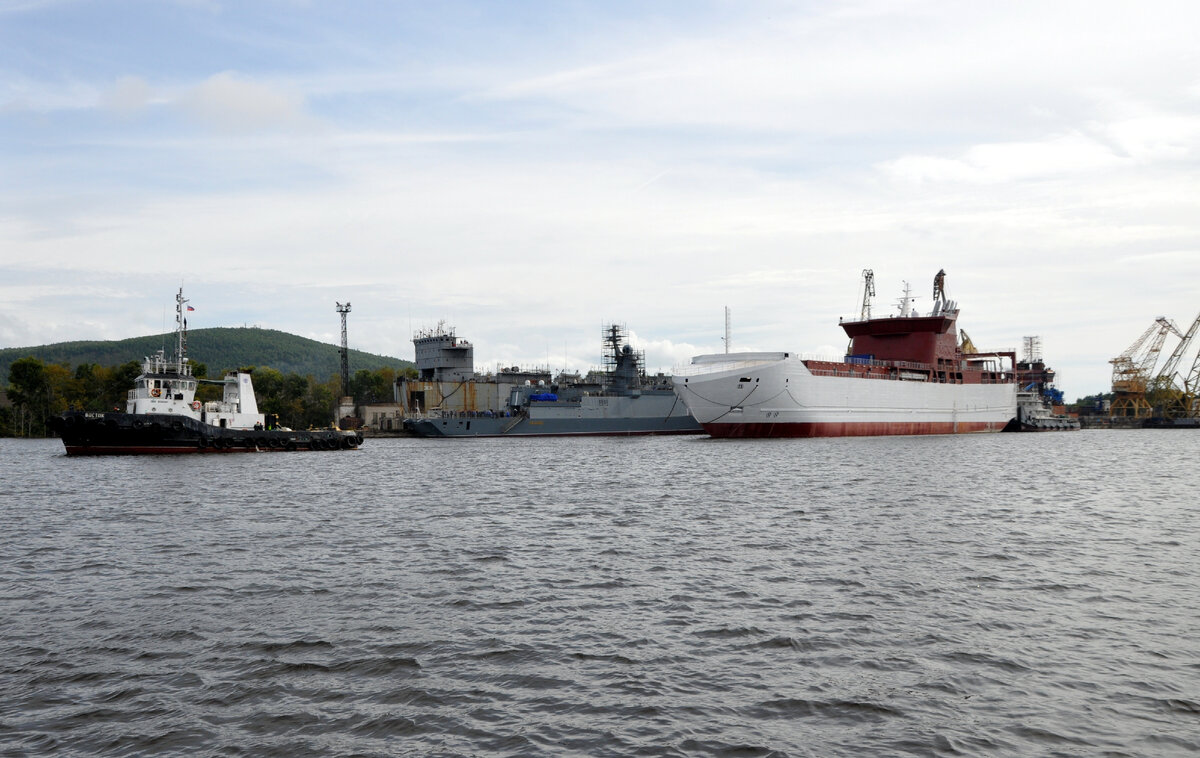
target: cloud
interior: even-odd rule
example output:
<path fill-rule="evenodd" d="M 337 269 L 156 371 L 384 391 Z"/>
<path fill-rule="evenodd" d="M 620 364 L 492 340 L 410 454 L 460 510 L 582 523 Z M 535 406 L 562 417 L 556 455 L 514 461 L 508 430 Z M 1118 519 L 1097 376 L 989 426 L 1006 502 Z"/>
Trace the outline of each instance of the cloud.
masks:
<path fill-rule="evenodd" d="M 0 95 L 10 133 L 0 185 L 0 265 L 22 260 L 56 288 L 105 275 L 136 281 L 152 317 L 184 277 L 212 325 L 254 323 L 337 338 L 333 301 L 353 299 L 352 340 L 375 352 L 412 356 L 404 320 L 446 318 L 477 345 L 480 363 L 560 360 L 584 369 L 599 359 L 598 320 L 612 315 L 654 338 L 643 344 L 652 369 L 721 349 L 723 305 L 734 311 L 734 349 L 842 350 L 836 318 L 856 312 L 860 269 L 876 269 L 881 311 L 890 307 L 901 279 L 919 283 L 944 266 L 967 314 L 963 323 L 982 346 L 1016 345 L 1023 334 L 1045 334 L 1048 358 L 1079 352 L 1069 390 L 1100 390 L 1111 357 L 1160 311 L 1180 320 L 1193 313 L 1198 237 L 1200 108 L 1190 7 L 1010 3 L 1001 5 L 855 0 L 845 3 L 695 4 L 682 13 L 584 10 L 388 13 L 224 6 L 221 13 L 170 13 L 156 45 L 140 46 L 75 18 L 68 28 L 37 18 L 12 39 L 41 41 L 27 56 L 10 44 Z M 98 295 L 56 299 L 41 292 L 29 302 L 0 297 L 0 335 L 127 336 L 146 327 Z M 81 332 L 90 310 L 114 321 L 102 331 Z"/>
<path fill-rule="evenodd" d="M 1097 134 L 1109 140 L 1124 155 L 1141 163 L 1193 159 L 1200 153 L 1200 116 L 1178 114 L 1150 113 L 1140 116 L 1116 121 L 1095 127 Z"/>
<path fill-rule="evenodd" d="M 588 56 L 563 57 L 534 70 L 520 64 L 495 67 L 511 76 L 479 89 L 481 97 L 514 104 L 554 103 L 565 122 L 596 127 L 698 125 L 768 134 L 888 134 L 900 130 L 962 134 L 970 130 L 1006 137 L 1030 127 L 1061 130 L 1094 113 L 1097 102 L 1091 90 L 1101 81 L 1119 93 L 1135 91 L 1168 105 L 1195 85 L 1194 67 L 1180 63 L 1194 58 L 1190 27 L 1196 11 L 1183 7 L 1103 5 L 1094 10 L 1066 4 L 1007 4 L 993 8 L 976 4 L 861 2 L 738 14 L 719 27 L 662 30 L 657 44 L 647 44 L 645 35 L 611 35 L 642 40 L 591 48 Z"/>
<path fill-rule="evenodd" d="M 970 147 L 960 157 L 952 158 L 924 155 L 908 155 L 880 164 L 878 169 L 892 179 L 908 183 L 939 182 L 1001 183 L 1118 167 L 1124 160 L 1109 147 L 1083 134 L 1072 133 L 1037 141 L 982 144 Z"/>
<path fill-rule="evenodd" d="M 260 82 L 249 80 L 229 71 L 214 75 L 181 95 L 177 102 L 181 108 L 207 126 L 223 132 L 250 132 L 264 130 L 304 128 L 313 125 L 313 119 L 305 109 L 303 98 Z"/>
<path fill-rule="evenodd" d="M 150 101 L 153 93 L 150 86 L 143 78 L 135 76 L 122 76 L 116 82 L 112 88 L 100 95 L 99 106 L 125 116 L 129 116 L 137 113 L 145 108 Z"/>
<path fill-rule="evenodd" d="M 641 339 L 636 332 L 630 331 L 629 336 L 629 342 L 636 349 L 644 351 L 646 355 L 646 370 L 651 373 L 659 371 L 669 372 L 675 367 L 689 363 L 692 357 L 704 352 L 703 348 L 688 342 L 676 342 L 669 339 Z"/>

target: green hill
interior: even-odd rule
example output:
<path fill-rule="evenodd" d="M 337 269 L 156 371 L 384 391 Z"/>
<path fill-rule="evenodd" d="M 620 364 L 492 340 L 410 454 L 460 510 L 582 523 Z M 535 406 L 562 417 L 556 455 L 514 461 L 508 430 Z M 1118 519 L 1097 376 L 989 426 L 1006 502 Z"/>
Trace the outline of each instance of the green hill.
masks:
<path fill-rule="evenodd" d="M 323 381 L 340 373 L 340 347 L 275 330 L 256 328 L 209 328 L 188 331 L 188 357 L 206 365 L 210 376 L 227 369 L 250 366 L 274 368 L 284 374 L 293 373 Z M 67 342 L 33 347 L 0 349 L 0 384 L 7 384 L 10 364 L 21 358 L 33 355 L 46 363 L 74 366 L 84 363 L 113 366 L 144 358 L 165 347 L 169 357 L 172 352 L 175 339 L 174 333 L 112 341 L 89 341 Z M 412 366 L 412 362 L 350 349 L 348 359 L 351 376 L 360 369 L 372 370 L 387 367 L 399 369 Z"/>

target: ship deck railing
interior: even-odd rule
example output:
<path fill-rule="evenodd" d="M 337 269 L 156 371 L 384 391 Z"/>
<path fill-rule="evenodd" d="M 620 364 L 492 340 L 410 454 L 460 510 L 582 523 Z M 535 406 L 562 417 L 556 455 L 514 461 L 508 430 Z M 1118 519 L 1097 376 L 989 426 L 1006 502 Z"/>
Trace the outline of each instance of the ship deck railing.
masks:
<path fill-rule="evenodd" d="M 672 370 L 674 376 L 694 376 L 722 371 L 756 367 L 768 363 L 772 363 L 782 359 L 785 355 L 779 352 L 778 357 L 747 360 L 740 360 L 718 361 L 677 365 Z"/>
<path fill-rule="evenodd" d="M 841 366 L 860 366 L 929 372 L 933 370 L 933 366 L 925 362 L 881 360 L 854 357 L 851 361 L 845 359 L 849 356 L 837 357 L 810 355 L 803 355 L 799 358 L 811 369 L 810 364 L 816 363 L 835 364 Z"/>
<path fill-rule="evenodd" d="M 817 354 L 785 353 L 765 353 L 762 358 L 723 361 L 719 360 L 711 360 L 700 363 L 692 363 L 675 366 L 672 373 L 676 376 L 689 376 L 751 368 L 793 357 L 802 361 L 814 373 L 828 369 L 813 370 L 810 364 L 814 363 L 835 365 L 860 366 L 930 372 L 934 369 L 930 364 L 910 361 L 889 361 L 863 358 L 846 361 L 847 356 L 834 356 Z"/>
<path fill-rule="evenodd" d="M 509 418 L 524 415 L 523 411 L 507 410 L 503 411 L 491 410 L 451 410 L 431 409 L 424 413 L 412 413 L 407 418 L 418 419 L 466 419 L 489 418 Z"/>
<path fill-rule="evenodd" d="M 810 369 L 810 374 L 814 376 L 837 377 L 851 377 L 865 379 L 892 380 L 906 379 L 898 373 L 866 373 L 851 371 L 830 370 L 818 369 Z"/>

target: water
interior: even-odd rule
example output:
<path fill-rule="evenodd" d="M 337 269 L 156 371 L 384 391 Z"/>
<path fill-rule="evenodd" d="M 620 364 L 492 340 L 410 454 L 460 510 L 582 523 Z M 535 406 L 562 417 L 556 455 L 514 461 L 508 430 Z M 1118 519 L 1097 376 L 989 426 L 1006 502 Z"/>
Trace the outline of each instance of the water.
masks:
<path fill-rule="evenodd" d="M 1192 756 L 1200 752 L 1200 531 L 1196 518 L 1200 432 L 1085 431 L 1060 434 L 719 442 L 702 438 L 475 440 L 369 440 L 360 452 L 97 459 L 64 457 L 58 441 L 0 441 L 0 755 L 799 756 Z"/>

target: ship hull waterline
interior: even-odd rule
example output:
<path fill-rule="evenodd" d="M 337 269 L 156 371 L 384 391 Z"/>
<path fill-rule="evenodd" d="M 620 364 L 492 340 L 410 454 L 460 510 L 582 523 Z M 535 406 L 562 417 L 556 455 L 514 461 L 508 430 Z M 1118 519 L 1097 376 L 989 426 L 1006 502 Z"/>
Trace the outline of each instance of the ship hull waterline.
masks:
<path fill-rule="evenodd" d="M 151 414 L 69 412 L 54 420 L 68 456 L 92 456 L 211 453 L 319 451 L 327 451 L 356 449 L 362 442 L 357 433 L 335 429 L 302 431 L 283 429 L 239 429 L 214 427 L 191 418 Z"/>
<path fill-rule="evenodd" d="M 556 425 L 547 426 L 537 422 L 522 424 L 506 431 L 494 426 L 479 426 L 474 422 L 459 421 L 455 422 L 446 422 L 435 420 L 419 420 L 409 427 L 417 436 L 432 438 L 487 437 L 604 437 L 637 436 L 691 435 L 703 434 L 704 430 L 693 422 L 685 428 L 631 428 L 626 423 L 618 428 L 606 429 L 593 425 L 586 429 L 564 427 Z"/>
<path fill-rule="evenodd" d="M 559 437 L 597 436 L 638 436 L 686 434 L 703 434 L 703 430 L 671 390 L 648 390 L 635 395 L 595 395 L 567 401 L 536 401 L 515 413 L 467 413 L 445 414 L 406 422 L 406 428 L 421 437 L 516 437 L 550 436 Z"/>
<path fill-rule="evenodd" d="M 841 422 L 819 423 L 715 423 L 702 426 L 711 437 L 726 438 L 803 438 L 941 435 L 1000 432 L 1008 427 L 1010 423 L 992 422 Z"/>
<path fill-rule="evenodd" d="M 800 359 L 791 357 L 781 360 L 744 363 L 730 370 L 675 377 L 675 390 L 708 435 L 723 438 L 788 438 L 943 435 L 1000 432 L 1011 428 L 1016 416 L 1016 392 L 1013 384 L 956 384 L 840 376 L 813 375 Z"/>

